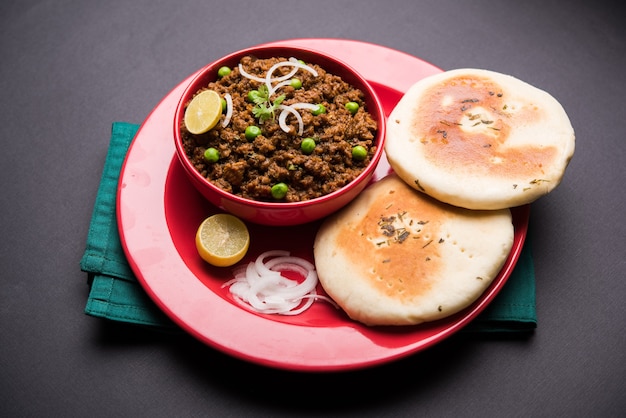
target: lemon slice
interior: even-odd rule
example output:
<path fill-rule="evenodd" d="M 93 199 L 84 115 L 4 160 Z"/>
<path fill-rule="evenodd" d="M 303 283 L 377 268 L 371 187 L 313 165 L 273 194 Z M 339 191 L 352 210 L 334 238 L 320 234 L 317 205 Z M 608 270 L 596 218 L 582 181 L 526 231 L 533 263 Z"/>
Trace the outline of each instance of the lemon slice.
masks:
<path fill-rule="evenodd" d="M 201 134 L 205 133 L 214 127 L 218 122 L 222 113 L 222 106 L 221 99 L 217 92 L 210 90 L 204 90 L 193 98 L 185 111 L 184 118 L 184 122 L 189 132 L 193 134 Z"/>
<path fill-rule="evenodd" d="M 230 266 L 241 260 L 248 251 L 250 240 L 249 232 L 245 224 L 238 218 L 232 215 L 222 213 L 213 215 L 204 220 L 199 227 L 196 234 L 196 245 L 199 255 L 207 262 L 215 266 L 222 267 Z"/>

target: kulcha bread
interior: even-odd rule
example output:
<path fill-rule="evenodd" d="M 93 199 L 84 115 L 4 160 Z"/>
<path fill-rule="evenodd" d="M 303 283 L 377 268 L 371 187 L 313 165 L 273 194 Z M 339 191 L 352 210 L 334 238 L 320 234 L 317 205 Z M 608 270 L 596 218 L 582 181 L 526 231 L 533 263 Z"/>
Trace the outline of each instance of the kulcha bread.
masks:
<path fill-rule="evenodd" d="M 549 94 L 514 77 L 482 69 L 457 69 L 437 74 L 420 80 L 409 89 L 392 111 L 388 120 L 385 152 L 393 170 L 412 187 L 449 204 L 471 209 L 499 209 L 527 204 L 550 192 L 560 183 L 575 148 L 575 134 L 567 114 L 557 100 Z"/>
<path fill-rule="evenodd" d="M 347 206 L 324 221 L 315 238 L 314 247 L 315 262 L 320 282 L 327 294 L 353 319 L 368 325 L 411 325 L 447 317 L 467 307 L 480 297 L 500 271 L 512 249 L 514 232 L 510 210 L 475 211 L 448 205 L 415 190 L 393 173 L 369 187 Z"/>

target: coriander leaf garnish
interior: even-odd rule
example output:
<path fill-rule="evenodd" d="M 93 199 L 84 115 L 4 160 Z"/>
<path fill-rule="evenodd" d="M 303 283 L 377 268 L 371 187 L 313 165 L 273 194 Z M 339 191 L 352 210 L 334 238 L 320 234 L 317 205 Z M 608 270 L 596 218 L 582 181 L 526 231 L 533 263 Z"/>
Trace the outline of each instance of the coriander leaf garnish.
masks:
<path fill-rule="evenodd" d="M 257 94 L 254 95 L 253 100 L 255 105 L 252 111 L 255 117 L 261 122 L 274 119 L 276 115 L 276 110 L 286 97 L 284 94 L 279 96 L 272 102 L 269 97 L 269 91 L 267 86 L 263 84 L 259 88 Z"/>

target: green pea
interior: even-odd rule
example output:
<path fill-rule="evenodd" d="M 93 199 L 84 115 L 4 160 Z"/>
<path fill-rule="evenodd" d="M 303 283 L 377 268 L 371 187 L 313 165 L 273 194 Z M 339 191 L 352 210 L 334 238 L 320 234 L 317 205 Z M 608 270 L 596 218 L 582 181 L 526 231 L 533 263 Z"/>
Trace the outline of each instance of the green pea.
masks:
<path fill-rule="evenodd" d="M 228 75 L 231 73 L 231 69 L 230 68 L 226 66 L 223 66 L 218 69 L 218 77 L 222 78 L 223 77 Z"/>
<path fill-rule="evenodd" d="M 223 98 L 221 98 L 221 105 L 222 113 L 224 113 L 227 109 L 227 103 L 225 99 Z"/>
<path fill-rule="evenodd" d="M 255 90 L 251 90 L 248 94 L 247 97 L 249 101 L 254 103 L 255 101 L 259 96 L 259 91 Z"/>
<path fill-rule="evenodd" d="M 292 78 L 290 81 L 290 86 L 297 90 L 301 88 L 302 87 L 302 83 L 300 79 L 296 78 Z"/>
<path fill-rule="evenodd" d="M 298 59 L 297 62 L 303 65 L 306 65 L 306 62 L 304 60 Z"/>
<path fill-rule="evenodd" d="M 220 157 L 219 151 L 212 147 L 207 149 L 204 153 L 204 157 L 207 162 L 209 162 L 214 163 L 218 161 Z"/>
<path fill-rule="evenodd" d="M 316 116 L 321 114 L 326 113 L 326 109 L 324 105 L 320 104 L 318 104 L 316 108 L 312 110 L 312 114 Z"/>
<path fill-rule="evenodd" d="M 314 139 L 309 137 L 302 140 L 301 145 L 301 149 L 304 154 L 311 154 L 314 150 L 316 146 L 316 143 Z"/>
<path fill-rule="evenodd" d="M 262 133 L 261 129 L 258 127 L 253 125 L 249 125 L 245 130 L 245 138 L 250 141 L 254 139 Z"/>
<path fill-rule="evenodd" d="M 359 161 L 364 160 L 367 156 L 367 149 L 360 145 L 358 145 L 352 148 L 352 158 Z"/>
<path fill-rule="evenodd" d="M 284 183 L 281 182 L 274 185 L 271 189 L 271 193 L 273 198 L 278 199 L 283 199 L 286 195 L 288 191 L 288 186 Z"/>
<path fill-rule="evenodd" d="M 350 113 L 354 115 L 358 110 L 359 108 L 359 104 L 355 102 L 347 102 L 345 105 L 345 107 Z"/>

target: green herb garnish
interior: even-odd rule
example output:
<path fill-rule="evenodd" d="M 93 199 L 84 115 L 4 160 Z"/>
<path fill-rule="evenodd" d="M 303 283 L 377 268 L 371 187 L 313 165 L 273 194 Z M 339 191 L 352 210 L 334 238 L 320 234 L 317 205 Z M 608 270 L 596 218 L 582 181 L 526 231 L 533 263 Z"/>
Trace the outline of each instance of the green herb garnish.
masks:
<path fill-rule="evenodd" d="M 276 110 L 286 97 L 285 95 L 280 95 L 273 101 L 270 100 L 269 95 L 269 91 L 266 85 L 264 84 L 258 88 L 257 94 L 253 95 L 252 99 L 255 105 L 252 111 L 255 117 L 261 122 L 269 120 L 274 120 L 276 115 Z"/>

